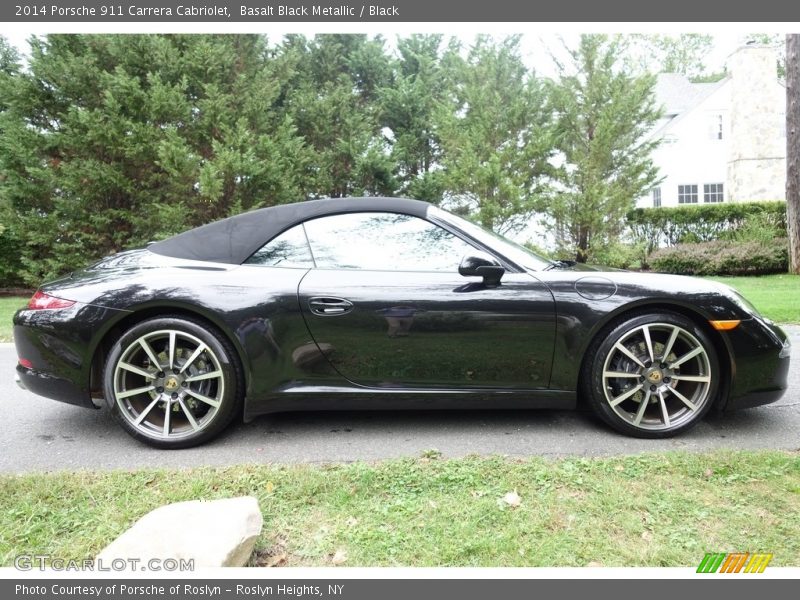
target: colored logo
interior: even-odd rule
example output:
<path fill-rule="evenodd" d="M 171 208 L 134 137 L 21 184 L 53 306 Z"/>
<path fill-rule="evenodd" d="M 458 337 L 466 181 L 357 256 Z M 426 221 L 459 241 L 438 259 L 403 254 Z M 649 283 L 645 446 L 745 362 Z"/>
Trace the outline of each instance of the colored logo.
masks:
<path fill-rule="evenodd" d="M 773 558 L 773 554 L 769 553 L 706 553 L 697 569 L 696 573 L 763 573 L 766 568 Z"/>

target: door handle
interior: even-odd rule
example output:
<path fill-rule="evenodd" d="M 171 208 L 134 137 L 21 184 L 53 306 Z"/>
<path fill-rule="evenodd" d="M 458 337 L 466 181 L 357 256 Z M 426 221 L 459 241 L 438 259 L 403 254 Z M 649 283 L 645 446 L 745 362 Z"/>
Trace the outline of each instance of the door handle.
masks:
<path fill-rule="evenodd" d="M 351 302 L 345 299 L 330 297 L 313 297 L 308 300 L 309 308 L 313 314 L 321 316 L 333 316 L 345 314 L 353 310 L 354 306 Z"/>

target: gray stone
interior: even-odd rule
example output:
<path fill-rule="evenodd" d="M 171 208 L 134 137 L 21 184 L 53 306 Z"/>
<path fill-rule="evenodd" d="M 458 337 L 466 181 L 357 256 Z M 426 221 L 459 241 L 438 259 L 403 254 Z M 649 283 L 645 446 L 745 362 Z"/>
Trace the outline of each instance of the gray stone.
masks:
<path fill-rule="evenodd" d="M 138 559 L 145 568 L 149 559 L 194 559 L 194 567 L 244 566 L 251 554 L 257 538 L 262 530 L 263 520 L 256 498 L 248 496 L 212 501 L 190 501 L 171 504 L 160 507 L 147 514 L 100 552 L 96 559 L 109 566 L 114 559 Z"/>
<path fill-rule="evenodd" d="M 727 179 L 727 197 L 732 202 L 737 202 L 785 200 L 786 154 L 785 121 L 786 94 L 784 86 L 778 82 L 776 71 L 776 51 L 770 47 L 750 45 L 741 47 L 730 56 L 731 87 L 730 142 Z"/>

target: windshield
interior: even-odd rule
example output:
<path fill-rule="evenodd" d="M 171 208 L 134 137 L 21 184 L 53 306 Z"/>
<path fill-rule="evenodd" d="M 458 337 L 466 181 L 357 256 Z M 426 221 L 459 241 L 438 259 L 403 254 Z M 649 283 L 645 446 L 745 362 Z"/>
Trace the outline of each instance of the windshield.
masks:
<path fill-rule="evenodd" d="M 542 270 L 551 265 L 550 261 L 534 253 L 525 247 L 454 214 L 435 207 L 431 207 L 427 210 L 429 216 L 447 223 L 451 224 L 476 240 L 490 248 L 494 248 L 501 254 L 519 265 L 531 270 Z"/>

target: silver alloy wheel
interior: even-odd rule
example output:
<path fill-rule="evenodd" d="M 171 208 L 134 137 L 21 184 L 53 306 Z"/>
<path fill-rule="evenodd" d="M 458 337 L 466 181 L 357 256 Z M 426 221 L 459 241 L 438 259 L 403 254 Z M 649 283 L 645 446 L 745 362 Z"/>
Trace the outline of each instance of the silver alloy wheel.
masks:
<path fill-rule="evenodd" d="M 694 418 L 710 399 L 712 376 L 708 354 L 702 343 L 689 331 L 675 324 L 655 322 L 637 327 L 625 333 L 611 348 L 604 363 L 602 377 L 603 389 L 607 403 L 618 416 L 635 427 L 650 430 L 664 430 L 678 427 Z"/>
<path fill-rule="evenodd" d="M 225 377 L 219 360 L 210 347 L 197 337 L 179 330 L 160 330 L 140 336 L 126 348 L 115 365 L 113 383 L 114 397 L 122 415 L 141 433 L 152 438 L 173 440 L 193 435 L 207 428 L 218 413 L 225 391 Z"/>

